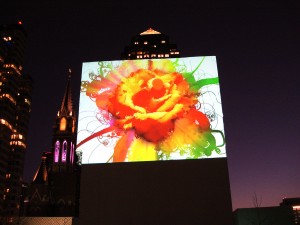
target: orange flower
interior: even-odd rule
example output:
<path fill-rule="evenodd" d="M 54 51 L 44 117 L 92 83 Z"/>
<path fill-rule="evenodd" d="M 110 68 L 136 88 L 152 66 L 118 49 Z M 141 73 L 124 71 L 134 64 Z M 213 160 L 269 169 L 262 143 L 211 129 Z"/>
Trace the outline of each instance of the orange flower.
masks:
<path fill-rule="evenodd" d="M 113 94 L 109 100 L 108 107 L 109 112 L 115 117 L 115 125 L 124 130 L 134 129 L 137 135 L 150 142 L 156 143 L 168 137 L 174 131 L 174 121 L 179 118 L 183 117 L 197 102 L 197 99 L 195 93 L 190 92 L 188 83 L 185 81 L 180 73 L 174 72 L 169 73 L 157 69 L 150 65 L 148 69 L 140 69 L 132 73 L 126 78 L 125 77 L 116 88 Z"/>

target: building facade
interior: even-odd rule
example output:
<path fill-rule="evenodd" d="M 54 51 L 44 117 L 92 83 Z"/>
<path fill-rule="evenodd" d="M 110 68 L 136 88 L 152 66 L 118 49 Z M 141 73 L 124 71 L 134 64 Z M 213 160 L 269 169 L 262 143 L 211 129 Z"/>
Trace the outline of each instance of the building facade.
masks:
<path fill-rule="evenodd" d="M 131 45 L 126 47 L 125 48 L 121 56 L 122 59 L 141 59 L 162 58 L 176 58 L 180 57 L 180 53 L 177 48 L 176 44 L 170 44 L 169 37 L 166 35 L 154 30 L 150 27 L 149 29 L 133 37 L 132 36 Z"/>
<path fill-rule="evenodd" d="M 79 183 L 80 169 L 76 163 L 77 161 L 77 157 L 75 153 L 76 133 L 76 114 L 72 103 L 71 86 L 71 71 L 69 71 L 68 80 L 61 106 L 56 116 L 53 128 L 53 133 L 51 151 L 49 152 L 44 152 L 41 158 L 41 163 L 28 190 L 29 194 L 24 207 L 26 216 L 76 216 L 78 213 Z"/>
<path fill-rule="evenodd" d="M 234 214 L 234 224 L 237 225 L 283 225 L 281 224 L 288 225 L 293 225 L 293 217 L 292 210 L 290 207 L 284 206 L 275 206 L 273 207 L 262 207 L 248 208 L 244 208 L 236 209 L 233 214 Z"/>
<path fill-rule="evenodd" d="M 300 224 L 300 198 L 284 198 L 280 204 L 280 206 L 287 206 L 292 208 L 294 217 L 294 223 L 295 225 Z"/>
<path fill-rule="evenodd" d="M 28 130 L 30 112 L 31 110 L 31 95 L 33 86 L 33 82 L 30 76 L 23 72 L 26 34 L 21 22 L 16 23 L 18 24 L 0 26 L 0 34 L 1 38 L 0 43 L 0 143 L 0 215 L 2 223 L 9 223 L 13 222 L 13 217 L 18 216 L 20 207 L 20 198 L 22 191 L 23 172 Z"/>
<path fill-rule="evenodd" d="M 190 160 L 165 160 L 136 162 L 116 163 L 82 163 L 81 172 L 80 203 L 80 213 L 77 225 L 94 224 L 109 224 L 114 225 L 125 224 L 138 225 L 142 224 L 147 225 L 178 225 L 187 224 L 191 225 L 202 224 L 232 224 L 232 210 L 227 161 L 227 157 Z M 181 57 L 176 46 L 169 43 L 168 37 L 152 29 L 150 29 L 132 38 L 131 45 L 125 48 L 122 54 L 122 59 L 145 59 L 151 63 L 149 59 L 172 58 Z M 106 147 L 90 145 L 86 150 L 101 150 Z M 142 104 L 146 102 L 146 94 L 140 96 L 141 102 L 132 104 Z M 91 88 L 93 93 L 98 94 L 103 90 Z M 98 132 L 89 130 L 92 139 Z M 86 139 L 77 144 L 78 152 L 81 145 Z M 152 127 L 153 131 L 157 133 L 159 129 Z M 160 90 L 161 85 L 158 84 L 155 89 Z M 101 97 L 98 103 L 102 106 Z M 94 109 L 90 110 L 95 113 Z M 128 100 L 124 98 L 124 102 Z"/>

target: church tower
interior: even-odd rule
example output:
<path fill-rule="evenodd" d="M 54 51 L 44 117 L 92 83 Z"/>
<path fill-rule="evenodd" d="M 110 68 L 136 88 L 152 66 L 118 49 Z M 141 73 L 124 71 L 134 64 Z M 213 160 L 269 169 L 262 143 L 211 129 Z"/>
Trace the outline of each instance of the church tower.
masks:
<path fill-rule="evenodd" d="M 75 153 L 76 133 L 76 114 L 72 103 L 71 86 L 71 71 L 69 68 L 68 78 L 62 102 L 56 116 L 53 128 L 51 151 L 43 153 L 41 165 L 39 167 L 29 188 L 29 192 L 28 201 L 25 212 L 25 216 L 54 216 L 58 217 L 65 216 L 78 216 L 78 210 L 79 188 L 80 172 L 80 168 L 77 162 L 77 157 Z"/>
<path fill-rule="evenodd" d="M 76 116 L 72 101 L 71 88 L 71 70 L 69 69 L 68 79 L 66 87 L 61 106 L 57 114 L 55 123 L 53 127 L 53 131 L 52 148 L 51 150 L 53 154 L 53 159 L 51 169 L 53 173 L 64 172 L 72 172 L 76 163 L 75 156 L 76 129 Z"/>

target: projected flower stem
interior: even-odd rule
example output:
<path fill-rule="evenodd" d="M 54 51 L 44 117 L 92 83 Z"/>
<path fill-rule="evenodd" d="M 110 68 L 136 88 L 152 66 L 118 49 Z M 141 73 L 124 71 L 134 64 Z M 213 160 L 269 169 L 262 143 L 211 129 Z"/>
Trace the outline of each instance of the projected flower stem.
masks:
<path fill-rule="evenodd" d="M 78 148 L 85 143 L 93 139 L 94 138 L 98 137 L 106 133 L 113 131 L 115 131 L 115 127 L 109 127 L 107 128 L 106 128 L 102 130 L 97 132 L 86 138 L 79 143 L 78 143 L 76 147 Z"/>

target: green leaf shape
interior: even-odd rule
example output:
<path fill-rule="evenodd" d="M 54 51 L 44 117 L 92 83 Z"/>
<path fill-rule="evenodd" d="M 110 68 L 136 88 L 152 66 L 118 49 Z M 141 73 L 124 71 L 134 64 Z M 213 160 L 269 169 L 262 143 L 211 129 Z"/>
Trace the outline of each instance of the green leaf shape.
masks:
<path fill-rule="evenodd" d="M 190 88 L 194 91 L 197 91 L 203 87 L 207 85 L 215 84 L 219 84 L 219 78 L 217 77 L 213 78 L 210 78 L 202 79 L 198 81 L 197 81 L 193 84 L 192 84 Z"/>
<path fill-rule="evenodd" d="M 194 146 L 191 150 L 191 154 L 192 158 L 196 158 L 195 159 L 199 158 L 203 156 L 204 148 L 201 146 Z"/>
<path fill-rule="evenodd" d="M 207 85 L 215 84 L 219 84 L 219 78 L 217 77 L 211 78 L 207 78 L 196 81 L 194 77 L 194 73 L 199 69 L 203 62 L 205 58 L 206 57 L 203 57 L 199 64 L 196 67 L 193 71 L 189 72 L 183 72 L 182 74 L 184 78 L 189 84 L 192 91 L 197 92 L 203 87 Z M 178 61 L 176 61 L 176 65 L 178 66 Z"/>

